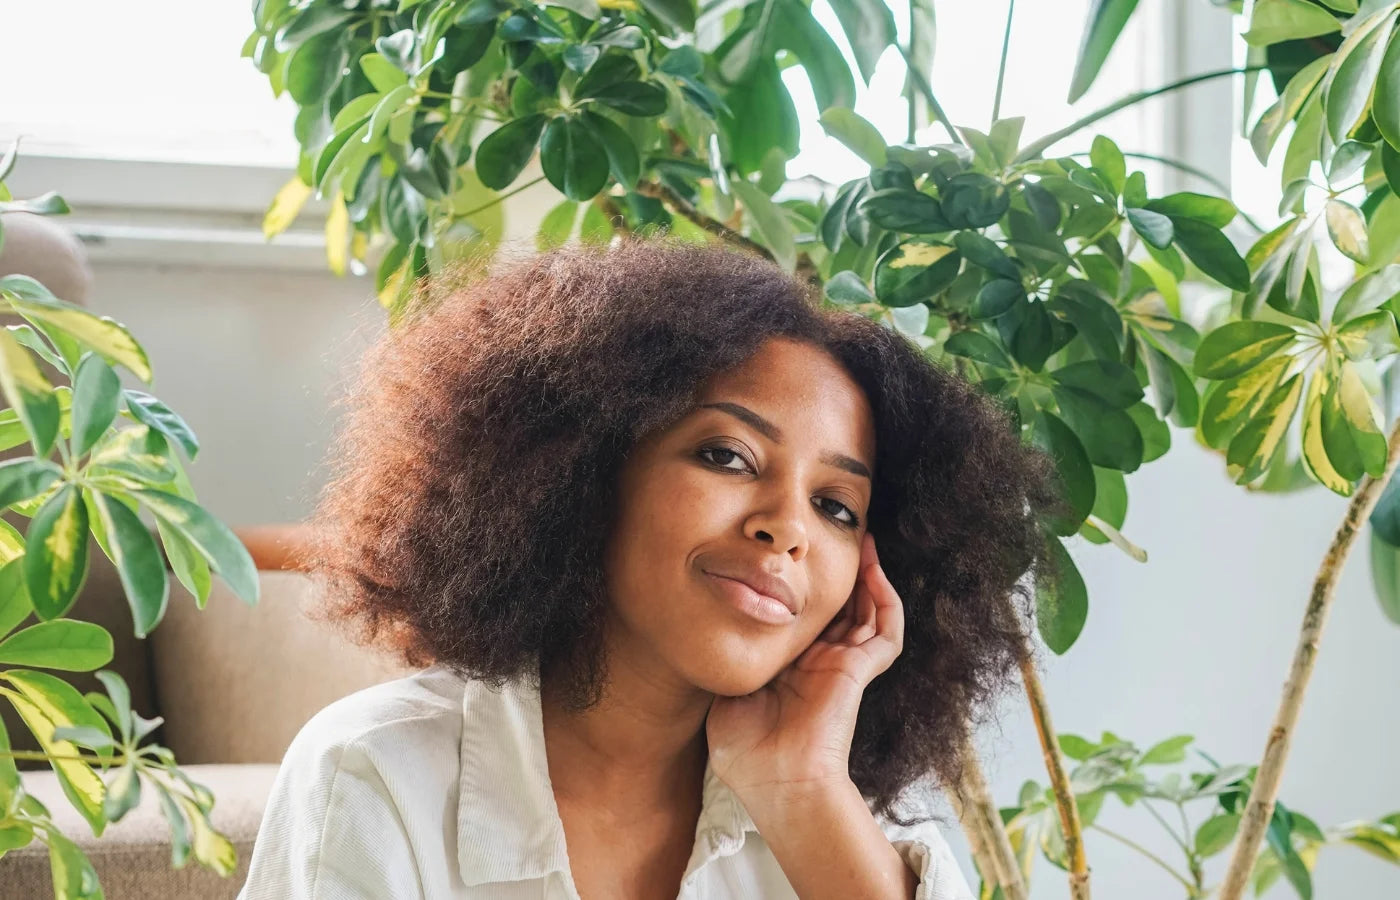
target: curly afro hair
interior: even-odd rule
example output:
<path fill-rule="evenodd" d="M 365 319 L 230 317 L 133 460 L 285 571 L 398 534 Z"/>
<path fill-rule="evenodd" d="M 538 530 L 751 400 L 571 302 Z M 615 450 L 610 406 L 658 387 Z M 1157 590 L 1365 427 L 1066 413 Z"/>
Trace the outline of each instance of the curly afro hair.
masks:
<path fill-rule="evenodd" d="M 392 650 L 412 667 L 438 663 L 490 684 L 560 671 L 571 709 L 584 709 L 600 700 L 606 674 L 601 627 L 606 603 L 601 559 L 614 520 L 617 477 L 629 450 L 640 438 L 683 417 L 706 378 L 744 362 L 769 338 L 785 335 L 824 348 L 845 366 L 870 399 L 876 425 L 876 475 L 867 522 L 907 615 L 904 651 L 863 694 L 850 760 L 850 777 L 878 813 L 903 823 L 894 806 L 908 787 L 932 775 L 946 788 L 957 789 L 970 727 L 987 717 L 1027 656 L 1028 569 L 1047 573 L 1044 528 L 1057 498 L 1048 457 L 1022 442 L 1004 410 L 968 382 L 930 362 L 908 339 L 857 313 L 824 309 L 812 289 L 766 261 L 728 249 L 656 240 L 626 242 L 608 249 L 565 248 L 499 265 L 489 277 L 461 270 L 421 284 L 415 309 L 369 351 L 330 456 L 331 476 L 320 497 L 307 567 L 325 591 L 318 617 L 352 625 L 359 641 Z"/>

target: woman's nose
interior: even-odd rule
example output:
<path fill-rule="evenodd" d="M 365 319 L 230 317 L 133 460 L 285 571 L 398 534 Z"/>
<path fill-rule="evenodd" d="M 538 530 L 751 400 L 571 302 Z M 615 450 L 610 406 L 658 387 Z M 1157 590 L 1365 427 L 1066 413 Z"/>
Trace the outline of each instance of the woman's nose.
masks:
<path fill-rule="evenodd" d="M 801 559 L 807 551 L 808 539 L 806 526 L 807 502 L 798 492 L 787 490 L 767 495 L 765 505 L 751 514 L 745 524 L 746 536 L 771 544 L 777 550 L 793 555 L 795 559 Z"/>

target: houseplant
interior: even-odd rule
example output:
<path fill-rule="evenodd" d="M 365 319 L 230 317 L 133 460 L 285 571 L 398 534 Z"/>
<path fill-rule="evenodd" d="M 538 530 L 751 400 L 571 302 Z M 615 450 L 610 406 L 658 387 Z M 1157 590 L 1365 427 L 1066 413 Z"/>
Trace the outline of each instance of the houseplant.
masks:
<path fill-rule="evenodd" d="M 31 519 L 24 534 L 0 519 L 0 699 L 14 706 L 42 750 L 16 752 L 0 724 L 0 855 L 38 840 L 48 847 L 56 899 L 102 898 L 97 874 L 76 843 L 54 826 L 49 809 L 24 791 L 16 759 L 47 760 L 69 800 L 97 835 L 138 805 L 142 790 L 155 791 L 172 832 L 172 863 L 179 868 L 192 859 L 226 876 L 235 866 L 233 846 L 208 822 L 215 798 L 181 771 L 169 749 L 145 740 L 162 720 L 147 720 L 131 709 L 129 688 L 117 673 L 100 669 L 114 657 L 112 635 L 96 624 L 66 618 L 86 575 L 89 532 L 117 568 L 138 637 L 145 637 L 162 619 L 170 597 L 166 562 L 202 607 L 209 594 L 212 573 L 220 576 L 249 604 L 257 601 L 258 583 L 250 558 L 231 532 L 196 503 L 180 456 L 195 457 L 198 440 L 180 416 L 145 391 L 122 388 L 116 370 L 120 366 L 148 385 L 154 376 L 144 348 L 121 324 L 55 298 L 40 282 L 26 276 L 0 276 L 0 310 L 20 316 L 24 323 L 0 329 L 0 388 L 8 407 L 0 411 L 0 450 L 29 444 L 34 454 L 0 463 L 0 508 Z M 4 183 L 17 158 L 18 141 L 0 161 L 0 212 L 64 213 L 68 205 L 54 192 L 29 200 L 13 200 Z M 96 672 L 107 693 L 81 693 L 52 672 Z M 52 385 L 36 363 L 43 359 L 69 383 Z M 154 532 L 140 519 L 142 510 L 153 516 Z"/>
<path fill-rule="evenodd" d="M 695 6 L 688 0 L 563 0 L 542 4 L 501 0 L 368 0 L 360 2 L 261 0 L 243 53 L 297 104 L 298 174 L 277 194 L 264 225 L 270 236 L 287 225 L 313 192 L 331 201 L 325 229 L 331 267 L 342 272 L 351 258 L 375 267 L 375 289 L 394 322 L 417 297 L 413 285 L 472 243 L 489 245 L 500 233 L 501 200 L 543 179 L 563 196 L 541 224 L 539 241 L 638 235 L 659 227 L 742 245 L 823 286 L 827 298 L 885 322 L 1004 401 L 1027 438 L 1054 455 L 1071 511 L 1046 538 L 1069 578 L 1038 591 L 1035 628 L 1051 651 L 1065 653 L 1083 629 L 1089 598 L 1060 539 L 1075 534 L 1145 556 L 1122 532 L 1128 502 L 1123 476 L 1167 452 L 1174 423 L 1220 451 L 1239 482 L 1272 489 L 1310 478 L 1354 500 L 1317 585 L 1299 648 L 1315 643 L 1340 561 L 1396 460 L 1372 398 L 1376 375 L 1400 349 L 1390 265 L 1400 248 L 1375 238 L 1391 226 L 1376 217 L 1394 196 L 1385 173 L 1385 128 L 1370 134 L 1372 84 L 1400 85 L 1386 42 L 1376 36 L 1363 56 L 1340 52 L 1315 70 L 1327 83 L 1297 100 L 1333 98 L 1328 141 L 1294 137 L 1286 171 L 1319 163 L 1331 179 L 1362 166 L 1375 206 L 1352 206 L 1329 186 L 1315 214 L 1268 233 L 1244 256 L 1224 233 L 1238 211 L 1224 198 L 1186 191 L 1158 197 L 1111 139 L 1083 133 L 1117 108 L 1208 78 L 1257 74 L 1265 64 L 1197 75 L 1090 113 L 1060 132 L 1024 141 L 1020 119 L 1000 116 L 1003 52 L 991 127 L 984 132 L 948 122 L 927 80 L 932 6 L 915 2 L 905 56 L 913 131 L 931 117 L 946 126 L 948 144 L 891 147 L 850 108 L 855 75 L 868 79 L 880 54 L 896 42 L 893 14 L 872 0 L 832 0 L 856 58 L 855 74 L 804 4 L 793 0 Z M 1181 737 L 1140 753 L 1108 734 L 1099 742 L 1057 737 L 1037 674 L 1027 661 L 1022 673 L 1051 776 L 1049 790 L 999 811 L 970 765 L 960 812 L 988 889 L 1023 898 L 1025 873 L 1013 853 L 1036 833 L 1048 858 L 1069 870 L 1073 896 L 1088 897 L 1088 866 L 1081 833 L 1117 776 L 1185 755 Z M 1274 802 L 1282 755 L 1272 747 L 1260 768 L 1211 767 L 1195 791 L 1221 805 L 1210 835 L 1188 835 L 1194 852 L 1226 849 L 1239 816 L 1234 871 L 1281 871 L 1306 894 L 1308 848 L 1326 834 Z M 816 196 L 786 190 L 785 162 L 796 153 L 796 114 L 778 72 L 792 62 L 805 69 L 825 127 L 871 164 L 870 174 Z M 1268 47 L 1386 16 L 1397 4 L 1258 0 L 1249 39 Z M 1309 225 L 1319 211 L 1332 245 L 1376 261 L 1332 305 L 1321 289 Z M 1084 92 L 1136 3 L 1099 0 L 1091 10 L 1072 91 Z M 1177 284 L 1190 276 L 1224 288 L 1203 336 L 1182 316 Z M 1312 663 L 1300 655 L 1280 723 L 1287 735 Z M 1400 862 L 1394 816 L 1368 824 L 1367 839 Z M 1113 776 L 1086 792 L 1065 761 L 1076 756 Z M 1298 114 L 1291 99 L 1268 117 L 1271 135 Z M 1287 209 L 1318 200 L 1303 184 L 1284 192 Z M 1077 136 L 1088 154 L 1051 157 L 1048 150 Z M 518 181 L 538 150 L 543 176 Z M 1301 409 L 1301 441 L 1289 439 Z"/>

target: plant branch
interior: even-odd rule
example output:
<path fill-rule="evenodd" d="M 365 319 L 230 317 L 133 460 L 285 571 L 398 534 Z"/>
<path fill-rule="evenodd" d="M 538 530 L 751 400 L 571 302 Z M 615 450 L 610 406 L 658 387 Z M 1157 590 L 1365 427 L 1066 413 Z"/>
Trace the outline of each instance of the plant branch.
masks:
<path fill-rule="evenodd" d="M 1084 116 L 1067 126 L 1028 145 L 1019 153 L 1014 162 L 1021 163 L 1036 158 L 1052 145 L 1082 129 L 1127 107 L 1157 96 L 1212 79 L 1263 70 L 1264 65 L 1211 71 L 1192 76 L 1152 89 L 1135 92 Z"/>
<path fill-rule="evenodd" d="M 970 736 L 965 735 L 963 751 L 964 765 L 959 790 L 964 798 L 964 814 L 973 820 L 983 842 L 991 875 L 1001 889 L 1005 900 L 1027 900 L 1028 894 L 1000 813 L 990 791 Z"/>
<path fill-rule="evenodd" d="M 1335 586 L 1352 543 L 1378 501 L 1382 487 L 1395 472 L 1400 456 L 1400 419 L 1393 424 L 1388 440 L 1388 457 L 1383 476 L 1363 478 L 1320 565 L 1307 606 L 1290 670 L 1242 820 L 1240 830 L 1219 895 L 1220 900 L 1239 900 L 1247 885 L 1268 824 L 1272 816 L 1292 734 L 1296 726 L 1304 694 L 1315 665 L 1320 639 L 1335 592 Z"/>
<path fill-rule="evenodd" d="M 1020 663 L 1025 688 L 1041 745 L 1064 836 L 1066 855 L 1069 863 L 1070 895 L 1075 900 L 1090 900 L 1089 872 L 1083 839 L 1083 830 L 1075 796 L 1059 748 L 1058 737 L 1051 720 L 1050 708 L 1028 647 Z"/>
<path fill-rule="evenodd" d="M 1014 12 L 1015 0 L 1009 0 L 1005 27 L 991 118 L 993 124 L 999 117 L 1008 57 L 1010 39 Z"/>
<path fill-rule="evenodd" d="M 952 141 L 958 144 L 966 144 L 961 136 L 949 120 L 941 105 L 937 100 L 927 80 L 914 63 L 908 51 L 896 41 L 895 45 L 904 60 L 910 78 L 928 103 L 936 119 L 942 124 L 949 134 Z"/>
<path fill-rule="evenodd" d="M 774 260 L 773 254 L 765 247 L 699 210 L 673 189 L 663 183 L 643 181 L 636 186 L 637 193 L 660 200 L 677 213 L 704 230 L 727 242 L 761 255 L 770 261 Z"/>
<path fill-rule="evenodd" d="M 1162 859 L 1132 840 L 1100 825 L 1095 824 L 1090 826 L 1094 830 L 1110 837 L 1137 851 L 1164 869 L 1194 893 L 1189 896 L 1195 896 L 1194 892 L 1196 889 L 1194 885 Z"/>

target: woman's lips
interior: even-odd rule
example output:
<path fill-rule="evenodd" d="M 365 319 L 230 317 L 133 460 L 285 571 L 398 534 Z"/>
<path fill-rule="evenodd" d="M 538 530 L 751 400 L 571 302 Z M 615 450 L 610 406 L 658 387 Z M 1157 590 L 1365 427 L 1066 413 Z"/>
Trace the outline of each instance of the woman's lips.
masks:
<path fill-rule="evenodd" d="M 718 593 L 733 606 L 750 617 L 766 624 L 779 625 L 790 624 L 796 620 L 796 615 L 782 602 L 776 598 L 758 593 L 741 581 L 707 572 L 705 576 L 715 587 Z"/>

